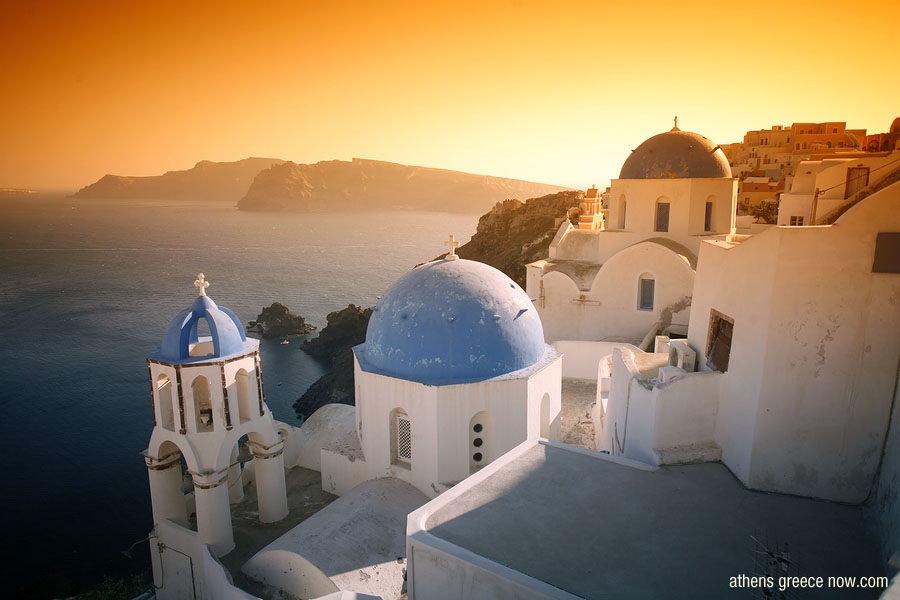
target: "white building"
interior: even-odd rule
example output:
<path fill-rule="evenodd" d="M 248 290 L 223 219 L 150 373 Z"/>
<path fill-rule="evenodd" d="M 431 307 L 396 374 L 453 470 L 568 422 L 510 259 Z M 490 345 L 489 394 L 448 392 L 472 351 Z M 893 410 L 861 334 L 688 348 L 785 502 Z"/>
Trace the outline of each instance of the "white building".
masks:
<path fill-rule="evenodd" d="M 900 271 L 900 183 L 893 183 L 841 207 L 832 225 L 812 227 L 773 227 L 755 236 L 706 241 L 700 246 L 686 341 L 657 336 L 655 352 L 644 352 L 622 345 L 596 360 L 598 445 L 606 455 L 543 440 L 527 442 L 410 515 L 408 523 L 409 598 L 458 599 L 480 595 L 491 598 L 688 597 L 766 596 L 777 592 L 781 575 L 823 577 L 815 598 L 877 597 L 900 566 Z M 861 582 L 853 591 L 828 580 L 841 573 Z M 772 577 L 773 584 L 748 584 L 732 577 Z M 900 595 L 899 577 L 883 598 Z M 609 342 L 580 342 L 607 349 Z"/>
<path fill-rule="evenodd" d="M 526 290 L 537 303 L 548 343 L 560 340 L 598 340 L 640 342 L 658 322 L 661 331 L 685 334 L 700 241 L 733 232 L 737 182 L 732 177 L 728 161 L 719 147 L 703 136 L 676 128 L 648 139 L 634 150 L 622 167 L 619 178 L 611 181 L 606 229 L 577 229 L 566 220 L 549 247 L 549 258 L 528 264 Z"/>
<path fill-rule="evenodd" d="M 324 489 L 340 495 L 369 478 L 392 477 L 408 482 L 432 498 L 527 439 L 559 436 L 562 355 L 544 342 L 540 316 L 525 292 L 500 271 L 482 263 L 460 259 L 452 252 L 444 259 L 418 266 L 396 282 L 375 305 L 364 343 L 354 348 L 355 406 L 356 439 L 342 431 L 330 435 L 338 439 L 324 440 L 313 424 L 303 452 L 314 469 L 318 448 Z M 321 427 L 333 427 L 338 415 Z"/>
<path fill-rule="evenodd" d="M 789 191 L 782 195 L 779 207 L 777 224 L 794 226 L 824 224 L 832 223 L 839 215 L 838 211 L 859 195 L 871 193 L 878 186 L 896 181 L 898 171 L 900 167 L 900 149 L 887 154 L 862 153 L 848 157 L 833 157 L 816 160 L 806 160 L 799 163 Z"/>

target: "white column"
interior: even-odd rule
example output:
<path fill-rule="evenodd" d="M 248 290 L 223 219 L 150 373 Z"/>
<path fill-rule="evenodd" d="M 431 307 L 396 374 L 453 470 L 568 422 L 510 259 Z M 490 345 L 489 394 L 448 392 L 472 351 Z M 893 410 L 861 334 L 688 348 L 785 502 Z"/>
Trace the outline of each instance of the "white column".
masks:
<path fill-rule="evenodd" d="M 254 452 L 254 465 L 260 522 L 271 523 L 279 521 L 288 515 L 284 466 L 283 447 L 283 442 L 266 451 Z"/>
<path fill-rule="evenodd" d="M 238 448 L 236 444 L 232 450 L 228 472 L 227 482 L 229 493 L 229 500 L 231 504 L 239 503 L 244 498 L 243 487 L 243 482 L 241 466 L 237 461 L 238 453 Z"/>
<path fill-rule="evenodd" d="M 202 543 L 208 544 L 218 557 L 224 556 L 235 547 L 233 536 L 227 479 L 227 473 L 219 473 L 206 476 L 193 474 L 195 493 L 198 535 Z"/>

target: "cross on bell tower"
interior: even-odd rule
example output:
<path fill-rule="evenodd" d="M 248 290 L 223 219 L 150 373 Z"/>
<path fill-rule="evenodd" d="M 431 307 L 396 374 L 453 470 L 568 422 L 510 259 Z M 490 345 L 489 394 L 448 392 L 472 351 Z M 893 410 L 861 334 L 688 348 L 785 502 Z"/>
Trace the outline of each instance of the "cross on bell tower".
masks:
<path fill-rule="evenodd" d="M 444 245 L 449 247 L 450 249 L 446 256 L 445 255 L 445 260 L 459 260 L 459 256 L 455 254 L 455 249 L 460 246 L 459 242 L 455 240 L 454 234 L 450 234 L 450 239 L 444 242 Z"/>
<path fill-rule="evenodd" d="M 205 277 L 203 273 L 199 273 L 193 285 L 198 288 L 200 296 L 206 296 L 206 288 L 208 288 L 210 284 L 209 282 L 205 280 Z"/>

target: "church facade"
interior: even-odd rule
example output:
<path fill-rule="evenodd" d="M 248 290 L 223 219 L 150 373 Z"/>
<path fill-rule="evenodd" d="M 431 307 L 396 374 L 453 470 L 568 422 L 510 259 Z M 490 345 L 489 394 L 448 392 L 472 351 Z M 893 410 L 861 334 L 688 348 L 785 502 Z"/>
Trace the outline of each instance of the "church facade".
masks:
<path fill-rule="evenodd" d="M 608 196 L 609 206 L 605 229 L 581 229 L 564 222 L 551 244 L 548 258 L 527 265 L 527 290 L 536 303 L 543 322 L 547 341 L 568 340 L 598 340 L 639 342 L 657 322 L 661 332 L 685 334 L 700 242 L 733 232 L 736 185 L 722 149 L 703 136 L 676 128 L 652 137 L 637 147 L 625 162 L 618 178 L 612 180 Z"/>

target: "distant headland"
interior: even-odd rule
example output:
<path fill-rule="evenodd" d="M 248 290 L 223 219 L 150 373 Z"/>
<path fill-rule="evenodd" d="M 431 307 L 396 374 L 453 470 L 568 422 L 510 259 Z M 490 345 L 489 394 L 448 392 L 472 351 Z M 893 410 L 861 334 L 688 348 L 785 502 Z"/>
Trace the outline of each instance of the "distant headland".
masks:
<path fill-rule="evenodd" d="M 488 211 L 497 202 L 509 198 L 529 198 L 562 191 L 563 187 L 505 178 L 371 160 L 355 158 L 351 161 L 326 161 L 310 164 L 284 163 L 260 172 L 237 207 L 244 210 L 333 211 L 401 209 L 477 213 Z"/>
<path fill-rule="evenodd" d="M 200 161 L 192 169 L 177 171 L 170 171 L 158 176 L 132 176 L 106 175 L 96 182 L 81 189 L 72 196 L 76 198 L 131 199 L 191 200 L 236 202 L 244 196 L 254 179 L 261 171 L 285 162 L 279 159 L 265 158 L 248 158 L 233 162 L 222 162 Z"/>
<path fill-rule="evenodd" d="M 74 193 L 74 198 L 192 200 L 236 202 L 239 209 L 258 211 L 344 211 L 401 209 L 469 213 L 484 213 L 497 202 L 510 198 L 530 198 L 566 190 L 560 186 L 440 169 L 355 158 L 350 161 L 324 161 L 313 164 L 301 164 L 268 158 L 249 158 L 235 162 L 219 162 L 201 161 L 189 170 L 167 172 L 158 176 L 139 177 L 108 175 Z"/>

